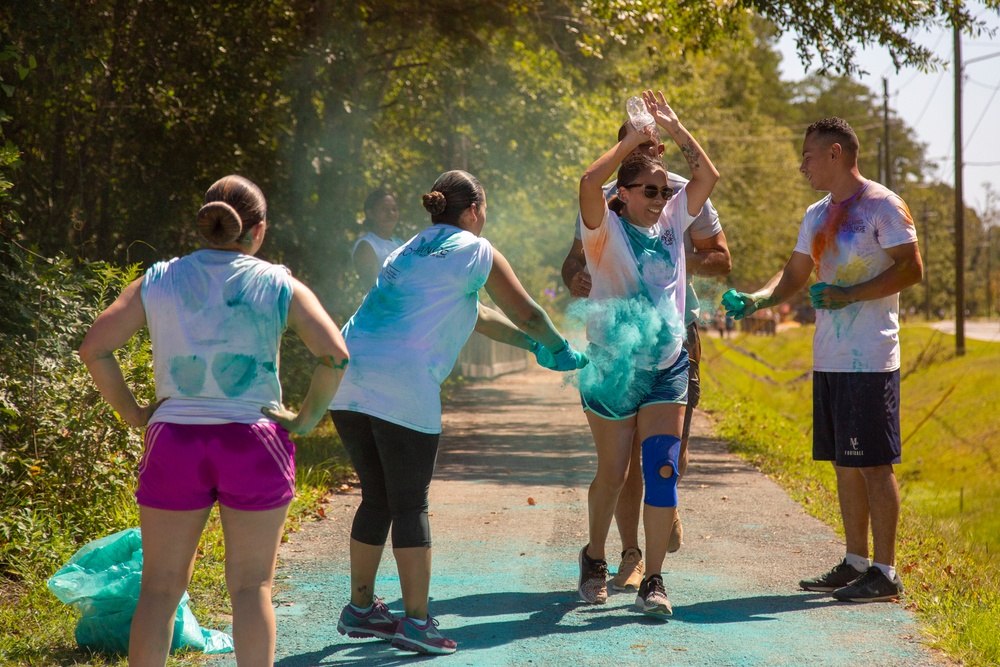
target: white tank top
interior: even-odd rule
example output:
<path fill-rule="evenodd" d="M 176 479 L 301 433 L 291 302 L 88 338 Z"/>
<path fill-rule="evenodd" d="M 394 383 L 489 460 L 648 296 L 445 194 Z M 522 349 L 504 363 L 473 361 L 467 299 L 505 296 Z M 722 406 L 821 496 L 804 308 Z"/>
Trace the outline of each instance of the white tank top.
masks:
<path fill-rule="evenodd" d="M 281 391 L 278 375 L 280 337 L 285 329 L 293 288 L 288 269 L 238 252 L 202 249 L 184 257 L 154 264 L 143 277 L 141 293 L 151 338 L 157 399 L 169 398 L 155 412 L 150 422 L 194 423 L 255 423 L 269 420 L 260 413 L 262 406 L 280 407 Z"/>
<path fill-rule="evenodd" d="M 352 249 L 352 260 L 359 246 L 363 242 L 369 243 L 376 255 L 377 264 L 381 267 L 387 257 L 396 249 L 403 245 L 403 241 L 395 236 L 388 239 L 383 239 L 373 232 L 368 231 L 356 240 Z"/>

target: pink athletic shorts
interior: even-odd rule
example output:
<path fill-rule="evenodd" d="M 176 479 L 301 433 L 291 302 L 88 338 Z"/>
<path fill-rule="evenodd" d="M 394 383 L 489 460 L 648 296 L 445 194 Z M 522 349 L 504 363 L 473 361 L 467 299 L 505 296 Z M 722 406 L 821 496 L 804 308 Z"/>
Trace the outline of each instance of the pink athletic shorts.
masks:
<path fill-rule="evenodd" d="M 229 508 L 247 511 L 266 511 L 289 504 L 295 493 L 294 446 L 285 429 L 274 423 L 181 424 L 158 422 L 149 426 L 145 434 L 144 453 L 139 465 L 136 497 L 139 505 L 173 511 L 190 511 L 209 507 L 216 501 Z"/>

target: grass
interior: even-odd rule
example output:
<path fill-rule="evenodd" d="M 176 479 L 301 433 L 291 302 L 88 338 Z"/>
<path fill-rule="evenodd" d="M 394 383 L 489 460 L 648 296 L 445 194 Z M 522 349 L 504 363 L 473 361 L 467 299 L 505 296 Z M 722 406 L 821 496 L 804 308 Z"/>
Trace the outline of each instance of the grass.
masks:
<path fill-rule="evenodd" d="M 904 461 L 897 469 L 903 500 L 897 563 L 907 586 L 907 602 L 923 620 L 927 642 L 972 667 L 1000 664 L 1000 577 L 997 573 L 1000 527 L 1000 418 L 996 398 L 1000 393 L 1000 345 L 967 340 L 967 356 L 955 358 L 953 338 L 920 326 L 903 329 L 902 410 Z M 718 435 L 729 441 L 735 451 L 775 479 L 812 514 L 841 530 L 832 466 L 811 461 L 811 326 L 768 337 L 704 338 L 702 406 L 716 416 Z M 54 599 L 44 584 L 59 563 L 36 563 L 22 568 L 23 579 L 16 583 L 0 578 L 0 664 L 41 666 L 58 665 L 125 666 L 124 658 L 81 652 L 72 637 L 78 612 Z M 353 474 L 331 423 L 327 419 L 309 436 L 296 438 L 297 492 L 285 530 L 295 532 L 303 522 L 323 518 L 323 500 Z M 199 560 L 190 588 L 192 610 L 205 627 L 226 628 L 231 610 L 224 585 L 222 531 L 214 511 L 199 548 Z M 199 654 L 172 655 L 168 665 L 195 665 L 204 661 Z M 134 501 L 124 499 L 121 516 L 134 516 Z M 60 564 L 73 550 L 66 545 Z M 449 380 L 446 391 L 462 383 Z"/>
<path fill-rule="evenodd" d="M 19 665 L 37 667 L 76 665 L 98 667 L 124 667 L 128 663 L 125 657 L 85 652 L 77 647 L 74 632 L 79 613 L 56 599 L 46 588 L 46 581 L 81 545 L 68 540 L 66 526 L 73 524 L 74 517 L 58 517 L 39 512 L 31 517 L 38 524 L 32 534 L 39 536 L 26 561 L 10 565 L 5 574 L 0 574 L 0 666 Z M 331 421 L 325 416 L 319 426 L 306 436 L 296 437 L 296 497 L 291 506 L 285 528 L 286 535 L 296 532 L 303 522 L 325 519 L 324 503 L 331 493 L 355 481 L 352 467 Z M 224 550 L 222 529 L 216 508 L 211 514 L 200 543 L 193 578 L 188 588 L 191 609 L 202 626 L 225 630 L 231 623 L 231 608 L 224 580 Z M 138 510 L 133 496 L 127 494 L 111 503 L 114 526 L 92 539 L 138 524 Z M 171 655 L 167 665 L 172 667 L 201 664 L 205 660 L 200 654 L 190 652 Z M 444 397 L 467 380 L 456 376 L 447 379 L 441 388 Z M 296 357 L 289 354 L 286 361 Z"/>
<path fill-rule="evenodd" d="M 0 577 L 0 665 L 20 665 L 36 667 L 60 666 L 123 667 L 128 663 L 124 657 L 81 651 L 76 644 L 74 632 L 79 613 L 71 607 L 60 602 L 46 589 L 45 581 L 74 551 L 65 546 L 57 562 L 21 567 L 22 578 L 17 583 Z M 348 481 L 353 472 L 331 422 L 326 418 L 309 436 L 296 437 L 297 493 L 289 512 L 285 534 L 296 532 L 302 523 L 324 517 L 323 503 L 333 489 Z M 222 529 L 216 508 L 211 515 L 199 546 L 198 560 L 188 592 L 191 598 L 190 606 L 200 624 L 205 627 L 224 629 L 231 623 L 231 608 L 224 581 L 224 553 Z M 177 653 L 168 660 L 169 666 L 195 665 L 205 661 L 199 653 Z M 138 525 L 138 514 L 133 497 L 121 500 L 124 525 Z"/>
<path fill-rule="evenodd" d="M 923 621 L 927 642 L 970 666 L 1000 665 L 1000 576 L 997 572 L 1000 529 L 1000 413 L 996 410 L 1000 386 L 1000 345 L 969 340 L 965 357 L 954 356 L 954 338 L 924 327 L 905 327 L 900 335 L 903 350 L 901 423 L 904 442 L 903 461 L 896 470 L 903 496 L 897 562 L 907 588 L 906 600 Z M 702 405 L 718 419 L 718 434 L 730 442 L 734 451 L 774 478 L 812 514 L 842 531 L 832 466 L 811 461 L 811 326 L 787 331 L 776 337 L 744 336 L 728 340 L 704 338 Z"/>

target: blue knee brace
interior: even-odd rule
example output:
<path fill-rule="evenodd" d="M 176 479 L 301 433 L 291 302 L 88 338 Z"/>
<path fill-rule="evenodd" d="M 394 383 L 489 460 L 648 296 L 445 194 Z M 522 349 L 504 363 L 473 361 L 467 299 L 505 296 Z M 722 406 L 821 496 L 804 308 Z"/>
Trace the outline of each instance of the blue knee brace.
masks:
<path fill-rule="evenodd" d="M 677 437 L 666 435 L 656 435 L 642 440 L 641 449 L 643 474 L 645 485 L 645 503 L 654 507 L 676 507 L 678 503 L 677 488 L 678 476 L 677 471 L 681 446 L 681 440 Z M 669 477 L 662 476 L 660 469 L 669 465 L 671 473 Z"/>

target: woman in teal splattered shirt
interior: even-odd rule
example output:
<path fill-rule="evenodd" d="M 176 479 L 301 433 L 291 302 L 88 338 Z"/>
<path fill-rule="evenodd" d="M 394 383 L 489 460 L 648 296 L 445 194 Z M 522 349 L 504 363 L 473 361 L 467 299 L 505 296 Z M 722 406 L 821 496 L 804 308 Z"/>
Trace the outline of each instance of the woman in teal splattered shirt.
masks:
<path fill-rule="evenodd" d="M 556 370 L 574 370 L 586 362 L 553 327 L 545 311 L 527 295 L 506 259 L 481 235 L 488 213 L 485 192 L 475 177 L 461 170 L 443 173 L 422 201 L 433 223 L 386 258 L 373 288 L 343 330 L 353 359 L 331 406 L 331 415 L 362 484 L 362 502 L 356 514 L 351 533 L 351 603 L 344 608 L 338 623 L 339 632 L 354 637 L 379 637 L 404 650 L 439 654 L 455 652 L 456 643 L 442 636 L 428 613 L 431 541 L 428 520 L 428 489 L 434 468 L 441 429 L 440 383 L 450 372 L 463 345 L 474 330 L 501 342 L 535 351 L 542 363 Z M 405 617 L 397 619 L 374 594 L 375 578 L 389 530 L 401 585 Z M 478 292 L 483 287 L 504 313 L 480 305 Z"/>
<path fill-rule="evenodd" d="M 140 596 L 131 625 L 128 662 L 133 665 L 164 665 L 171 645 L 174 613 L 191 576 L 199 539 L 212 506 L 218 501 L 227 549 L 226 579 L 233 606 L 233 637 L 238 663 L 272 665 L 275 642 L 275 624 L 270 592 L 278 544 L 295 483 L 294 448 L 287 433 L 306 433 L 316 425 L 333 395 L 348 357 L 345 341 L 312 292 L 281 267 L 252 257 L 260 248 L 266 232 L 266 204 L 260 189 L 240 176 L 227 176 L 211 186 L 198 216 L 198 228 L 207 248 L 153 266 L 98 317 L 81 345 L 80 354 L 101 393 L 130 426 L 147 427 L 136 495 L 140 508 L 144 562 Z M 279 339 L 287 326 L 296 331 L 319 361 L 299 414 L 282 408 L 278 368 Z M 143 406 L 137 403 L 113 354 L 145 325 L 152 341 L 157 402 Z"/>

